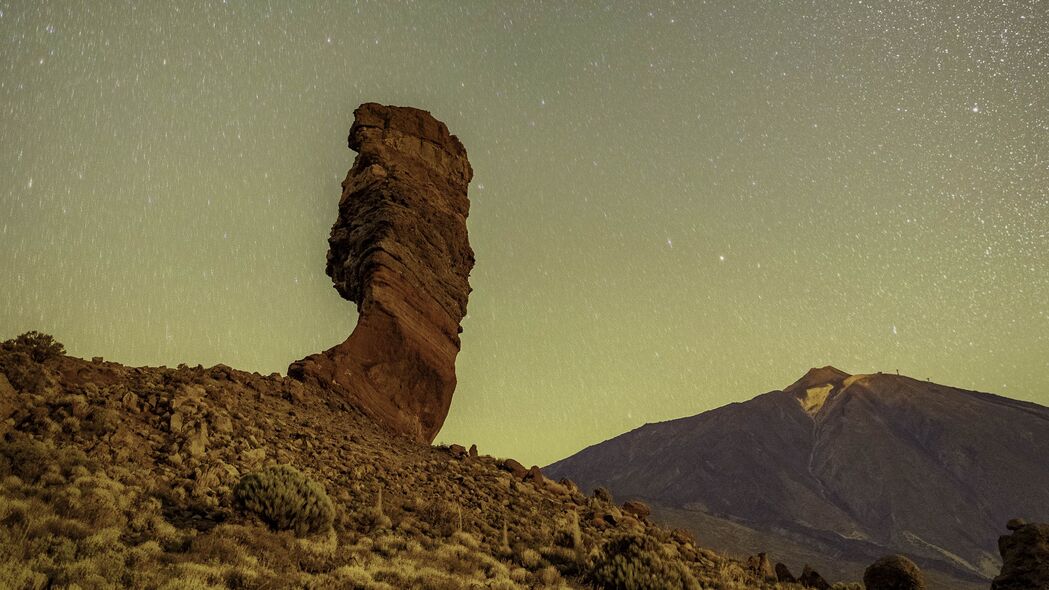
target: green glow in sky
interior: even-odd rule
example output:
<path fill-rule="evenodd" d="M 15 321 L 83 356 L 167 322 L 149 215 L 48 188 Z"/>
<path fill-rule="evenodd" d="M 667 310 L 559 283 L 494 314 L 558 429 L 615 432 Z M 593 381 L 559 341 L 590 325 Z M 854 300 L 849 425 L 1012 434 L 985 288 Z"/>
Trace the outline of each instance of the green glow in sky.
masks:
<path fill-rule="evenodd" d="M 542 465 L 647 422 L 689 415 L 789 384 L 812 366 L 831 364 L 850 372 L 892 371 L 1049 405 L 1049 13 L 1040 2 L 777 2 L 588 3 L 574 2 L 284 3 L 232 0 L 220 2 L 73 3 L 0 1 L 0 339 L 32 329 L 53 333 L 76 356 L 100 355 L 128 364 L 225 364 L 266 374 L 345 339 L 355 322 L 354 305 L 340 299 L 323 272 L 326 241 L 352 154 L 344 144 L 354 107 L 366 100 L 428 109 L 464 141 L 474 168 L 470 237 L 477 259 L 451 414 L 439 441 L 479 444 L 480 451 Z"/>

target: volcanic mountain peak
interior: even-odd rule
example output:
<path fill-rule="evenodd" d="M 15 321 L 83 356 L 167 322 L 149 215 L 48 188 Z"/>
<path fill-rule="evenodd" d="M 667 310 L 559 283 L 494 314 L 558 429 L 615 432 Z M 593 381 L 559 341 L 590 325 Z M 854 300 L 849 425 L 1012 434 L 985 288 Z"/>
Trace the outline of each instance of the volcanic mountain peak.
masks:
<path fill-rule="evenodd" d="M 819 368 L 811 368 L 802 377 L 783 390 L 789 392 L 803 391 L 806 389 L 820 387 L 829 384 L 837 386 L 852 375 L 829 365 Z"/>
<path fill-rule="evenodd" d="M 815 417 L 819 412 L 832 392 L 843 389 L 843 384 L 854 377 L 832 366 L 827 365 L 821 368 L 811 368 L 805 375 L 788 387 L 784 391 L 794 395 L 805 412 L 809 415 Z"/>
<path fill-rule="evenodd" d="M 586 490 L 604 486 L 617 496 L 647 500 L 658 519 L 695 530 L 720 549 L 740 553 L 768 551 L 786 562 L 809 563 L 837 577 L 857 578 L 865 564 L 887 553 L 907 553 L 934 581 L 928 587 L 938 589 L 984 588 L 1001 567 L 991 532 L 1012 516 L 1044 521 L 1049 515 L 1049 473 L 1044 458 L 1049 455 L 1049 407 L 887 373 L 851 375 L 832 367 L 814 368 L 789 387 L 687 418 L 647 426 L 586 449 L 543 470 L 549 476 L 570 478 Z"/>

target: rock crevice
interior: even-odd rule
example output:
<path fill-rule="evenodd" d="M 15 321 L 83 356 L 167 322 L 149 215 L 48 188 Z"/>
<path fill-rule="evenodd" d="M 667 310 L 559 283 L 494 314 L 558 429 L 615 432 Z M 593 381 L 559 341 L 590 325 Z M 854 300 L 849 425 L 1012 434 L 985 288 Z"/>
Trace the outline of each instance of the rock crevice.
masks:
<path fill-rule="evenodd" d="M 460 348 L 460 323 L 465 314 L 470 287 L 468 280 L 475 259 L 468 241 L 466 222 L 469 210 L 467 189 L 473 173 L 463 146 L 441 121 L 418 109 L 366 103 L 357 108 L 347 144 L 359 154 L 343 183 L 337 219 L 330 234 L 326 270 L 340 296 L 357 304 L 358 323 L 346 342 L 291 364 L 289 376 L 339 391 L 371 417 L 391 429 L 426 443 L 432 442 L 445 420 L 456 383 L 454 363 Z"/>

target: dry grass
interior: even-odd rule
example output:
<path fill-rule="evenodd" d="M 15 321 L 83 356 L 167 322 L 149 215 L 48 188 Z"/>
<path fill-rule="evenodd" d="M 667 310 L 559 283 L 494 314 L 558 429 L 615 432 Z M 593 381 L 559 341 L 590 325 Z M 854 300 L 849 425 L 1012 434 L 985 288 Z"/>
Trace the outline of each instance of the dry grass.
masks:
<path fill-rule="evenodd" d="M 32 340 L 33 351 L 15 346 L 0 350 L 0 372 L 18 382 L 13 399 L 0 404 L 0 526 L 0 588 L 318 589 L 430 590 L 546 588 L 593 588 L 602 549 L 611 540 L 630 533 L 658 555 L 658 564 L 707 590 L 801 588 L 763 583 L 741 564 L 697 547 L 692 539 L 623 515 L 606 491 L 587 498 L 571 486 L 517 480 L 493 457 L 460 458 L 446 451 L 388 437 L 329 394 L 286 379 L 245 374 L 225 367 L 138 370 L 62 357 L 48 340 Z M 237 503 L 235 489 L 242 476 L 279 464 L 290 464 L 327 491 L 332 513 L 322 526 L 276 531 Z M 663 590 L 658 584 L 637 588 Z"/>

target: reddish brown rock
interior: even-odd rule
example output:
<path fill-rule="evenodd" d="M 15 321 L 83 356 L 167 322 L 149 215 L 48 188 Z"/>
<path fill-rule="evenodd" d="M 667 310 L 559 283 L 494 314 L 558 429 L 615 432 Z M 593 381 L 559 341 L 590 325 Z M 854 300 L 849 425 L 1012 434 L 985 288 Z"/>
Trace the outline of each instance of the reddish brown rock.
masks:
<path fill-rule="evenodd" d="M 501 467 L 511 473 L 516 479 L 523 479 L 527 475 L 528 471 L 521 463 L 514 459 L 510 458 L 505 460 L 501 463 Z"/>
<path fill-rule="evenodd" d="M 764 551 L 748 558 L 747 563 L 748 569 L 760 579 L 774 583 L 778 581 L 778 577 L 774 568 Z"/>
<path fill-rule="evenodd" d="M 527 482 L 543 483 L 545 479 L 539 467 L 534 464 L 528 471 L 522 479 Z"/>
<path fill-rule="evenodd" d="M 651 510 L 648 505 L 640 501 L 635 500 L 633 501 L 629 501 L 624 503 L 622 508 L 624 512 L 631 514 L 643 520 L 651 514 Z"/>
<path fill-rule="evenodd" d="M 465 314 L 470 287 L 467 279 L 475 260 L 467 239 L 468 185 L 473 175 L 464 147 L 445 125 L 423 110 L 366 103 L 357 108 L 349 136 L 349 147 L 359 153 L 343 185 L 338 217 L 330 234 L 326 271 L 340 295 L 357 303 L 358 323 L 348 339 L 335 347 L 293 363 L 288 370 L 289 377 L 339 391 L 372 418 L 391 429 L 423 442 L 432 442 L 445 420 L 456 383 L 455 360 L 460 348 L 460 322 Z"/>
<path fill-rule="evenodd" d="M 817 590 L 830 590 L 831 586 L 820 574 L 807 565 L 805 565 L 802 572 L 797 581 L 803 586 Z"/>

